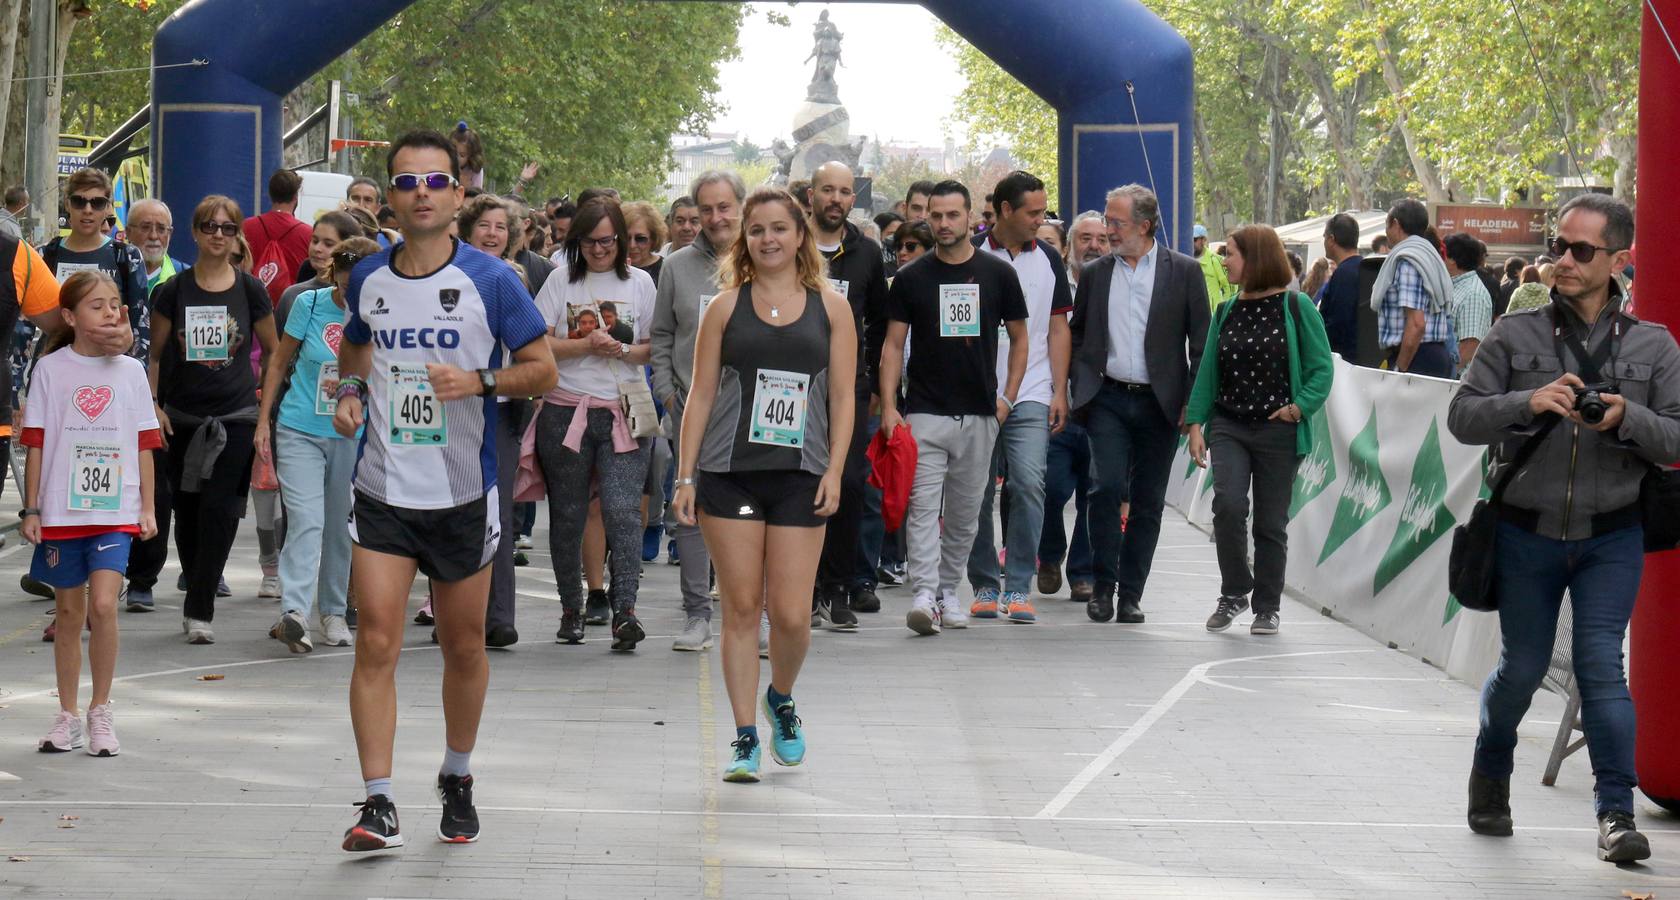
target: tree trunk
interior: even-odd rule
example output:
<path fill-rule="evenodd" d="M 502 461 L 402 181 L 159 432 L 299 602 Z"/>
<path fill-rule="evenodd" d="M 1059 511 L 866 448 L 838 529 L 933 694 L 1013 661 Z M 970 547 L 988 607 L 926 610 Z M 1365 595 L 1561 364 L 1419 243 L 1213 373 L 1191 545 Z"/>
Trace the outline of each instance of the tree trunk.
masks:
<path fill-rule="evenodd" d="M 24 0 L 0 0 L 0 137 L 5 135 L 9 117 L 11 95 L 16 84 L 13 80 L 17 58 L 18 39 L 26 13 Z"/>
<path fill-rule="evenodd" d="M 1203 176 L 1206 180 L 1208 205 L 1205 211 L 1205 221 L 1212 230 L 1222 231 L 1236 221 L 1235 208 L 1217 177 L 1213 162 L 1211 145 L 1206 123 L 1201 111 L 1197 109 L 1193 115 L 1193 138 L 1200 162 Z"/>
<path fill-rule="evenodd" d="M 1384 81 L 1398 106 L 1396 123 L 1402 137 L 1415 175 L 1423 188 L 1427 201 L 1434 203 L 1446 202 L 1447 196 L 1433 163 L 1423 155 L 1408 120 L 1409 114 L 1406 98 L 1406 86 L 1401 77 L 1396 60 L 1385 34 L 1381 29 L 1375 35 L 1375 48 L 1379 54 Z M 1361 6 L 1367 15 L 1375 15 L 1369 0 L 1361 0 Z"/>

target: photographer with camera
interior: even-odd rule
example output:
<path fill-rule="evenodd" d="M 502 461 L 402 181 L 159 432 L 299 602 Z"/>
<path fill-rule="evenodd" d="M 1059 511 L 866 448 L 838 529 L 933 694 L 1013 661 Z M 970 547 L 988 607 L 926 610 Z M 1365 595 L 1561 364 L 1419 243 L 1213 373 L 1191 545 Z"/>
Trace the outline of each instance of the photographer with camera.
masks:
<path fill-rule="evenodd" d="M 1508 791 L 1518 727 L 1549 665 L 1563 594 L 1568 589 L 1573 611 L 1573 664 L 1581 700 L 1581 719 L 1595 776 L 1599 858 L 1617 863 L 1645 859 L 1650 853 L 1648 840 L 1635 829 L 1633 814 L 1635 716 L 1623 669 L 1622 646 L 1640 584 L 1644 550 L 1640 484 L 1652 466 L 1680 459 L 1680 348 L 1664 326 L 1638 320 L 1625 310 L 1621 290 L 1611 275 L 1627 266 L 1635 221 L 1627 205 L 1606 195 L 1585 194 L 1563 205 L 1549 250 L 1558 257 L 1549 306 L 1504 315 L 1488 332 L 1451 403 L 1447 427 L 1462 443 L 1495 445 L 1489 485 L 1516 469 L 1500 499 L 1493 586 L 1503 647 L 1498 665 L 1485 686 L 1469 788 L 1468 823 L 1475 833 L 1504 836 L 1513 833 Z"/>

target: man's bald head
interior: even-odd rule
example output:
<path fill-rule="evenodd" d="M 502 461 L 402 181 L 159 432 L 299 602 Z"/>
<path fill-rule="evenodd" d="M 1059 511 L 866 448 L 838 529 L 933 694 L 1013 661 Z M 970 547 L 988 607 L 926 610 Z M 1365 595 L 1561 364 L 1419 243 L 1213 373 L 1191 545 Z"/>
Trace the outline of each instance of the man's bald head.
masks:
<path fill-rule="evenodd" d="M 809 191 L 809 205 L 816 230 L 822 235 L 835 236 L 843 229 L 845 221 L 855 205 L 855 178 L 851 168 L 838 161 L 831 161 L 819 166 L 812 175 Z"/>

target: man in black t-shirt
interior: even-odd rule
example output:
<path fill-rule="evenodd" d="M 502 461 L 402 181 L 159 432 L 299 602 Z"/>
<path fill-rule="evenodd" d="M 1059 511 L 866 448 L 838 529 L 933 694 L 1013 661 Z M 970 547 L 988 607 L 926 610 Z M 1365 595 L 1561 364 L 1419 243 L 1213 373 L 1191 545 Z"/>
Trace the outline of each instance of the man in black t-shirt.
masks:
<path fill-rule="evenodd" d="M 929 199 L 928 221 L 935 236 L 935 250 L 899 271 L 887 299 L 888 327 L 880 363 L 881 428 L 890 438 L 901 424 L 910 425 L 918 447 L 917 467 L 905 526 L 909 547 L 909 581 L 915 598 L 906 624 L 922 635 L 938 634 L 943 627 L 966 628 L 968 615 L 957 596 L 957 583 L 964 573 L 978 526 L 978 517 L 998 430 L 1016 401 L 1027 362 L 1027 308 L 1016 272 L 1009 263 L 977 251 L 969 241 L 970 194 L 960 182 L 946 181 L 935 186 Z M 1007 329 L 1010 343 L 1006 383 L 999 389 L 996 366 L 1000 325 Z M 896 398 L 907 333 L 911 341 L 904 415 L 900 414 Z"/>

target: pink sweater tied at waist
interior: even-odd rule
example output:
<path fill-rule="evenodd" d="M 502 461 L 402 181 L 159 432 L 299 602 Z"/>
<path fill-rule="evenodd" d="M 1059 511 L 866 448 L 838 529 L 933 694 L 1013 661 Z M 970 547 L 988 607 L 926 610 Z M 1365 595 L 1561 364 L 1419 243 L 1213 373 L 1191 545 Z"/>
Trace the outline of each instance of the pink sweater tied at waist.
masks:
<path fill-rule="evenodd" d="M 634 452 L 640 446 L 632 435 L 618 398 L 601 398 L 573 393 L 556 387 L 543 398 L 542 403 L 576 408 L 579 412 L 573 416 L 563 440 L 563 446 L 575 452 L 580 452 L 582 439 L 587 426 L 587 412 L 591 409 L 606 409 L 611 411 L 613 420 L 612 429 L 614 453 Z M 543 412 L 540 406 L 522 436 L 514 496 L 514 502 L 533 502 L 544 498 L 546 489 L 535 450 L 537 422 Z"/>

